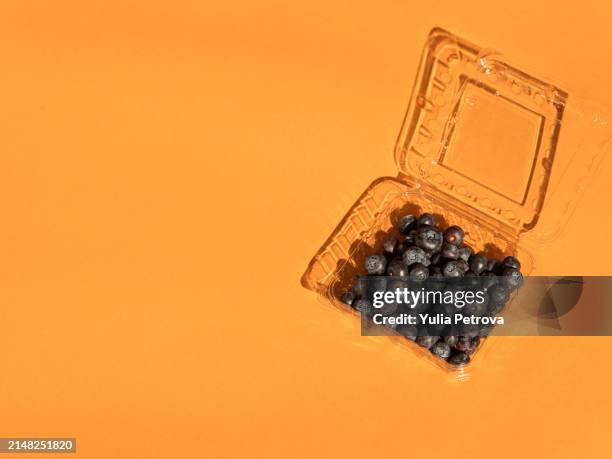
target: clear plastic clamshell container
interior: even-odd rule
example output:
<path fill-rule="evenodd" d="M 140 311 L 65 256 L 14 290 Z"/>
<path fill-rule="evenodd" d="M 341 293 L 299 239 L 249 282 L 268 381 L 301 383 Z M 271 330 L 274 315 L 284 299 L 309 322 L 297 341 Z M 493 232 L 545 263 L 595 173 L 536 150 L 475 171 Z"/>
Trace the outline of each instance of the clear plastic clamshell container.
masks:
<path fill-rule="evenodd" d="M 349 288 L 357 275 L 363 274 L 364 257 L 381 250 L 383 240 L 393 233 L 399 218 L 408 213 L 432 212 L 441 227 L 459 224 L 465 231 L 465 242 L 475 250 L 496 258 L 513 255 L 521 259 L 523 275 L 536 274 L 538 248 L 555 241 L 562 230 L 601 159 L 610 148 L 612 132 L 604 111 L 575 97 L 554 84 L 532 76 L 509 63 L 498 53 L 478 47 L 441 29 L 433 29 L 427 39 L 410 103 L 395 149 L 398 177 L 377 179 L 366 189 L 313 258 L 302 278 L 303 286 L 320 294 L 334 306 L 356 315 L 355 311 L 339 301 L 340 295 Z M 457 369 L 409 341 L 404 341 L 417 352 L 448 369 Z"/>

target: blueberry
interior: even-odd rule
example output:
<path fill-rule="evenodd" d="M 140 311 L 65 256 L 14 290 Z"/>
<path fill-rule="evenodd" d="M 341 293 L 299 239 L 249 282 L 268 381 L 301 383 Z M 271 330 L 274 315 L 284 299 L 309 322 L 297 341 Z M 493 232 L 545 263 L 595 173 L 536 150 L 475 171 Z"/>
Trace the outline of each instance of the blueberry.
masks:
<path fill-rule="evenodd" d="M 353 308 L 362 313 L 371 311 L 372 307 L 372 306 L 369 301 L 364 298 L 360 298 L 356 301 L 353 301 Z"/>
<path fill-rule="evenodd" d="M 416 229 L 417 225 L 417 218 L 413 215 L 404 215 L 400 220 L 398 224 L 398 228 L 401 234 L 407 235 L 411 230 Z"/>
<path fill-rule="evenodd" d="M 444 233 L 444 240 L 448 243 L 459 247 L 462 243 L 464 238 L 464 233 L 463 229 L 458 226 L 449 226 Z"/>
<path fill-rule="evenodd" d="M 461 259 L 458 259 L 457 262 L 457 266 L 461 269 L 463 273 L 465 273 L 470 270 L 468 269 L 470 268 L 468 264 L 465 260 Z"/>
<path fill-rule="evenodd" d="M 372 306 L 370 302 L 366 299 L 362 298 L 353 303 L 353 307 L 358 311 L 363 314 L 369 314 L 372 310 Z"/>
<path fill-rule="evenodd" d="M 496 274 L 486 271 L 479 276 L 483 278 L 481 285 L 482 289 L 486 291 L 498 283 L 498 278 Z"/>
<path fill-rule="evenodd" d="M 478 276 L 474 273 L 472 271 L 468 270 L 464 275 L 466 279 L 465 285 L 468 287 L 473 288 L 478 288 L 480 287 L 482 282 L 479 280 L 479 276 Z"/>
<path fill-rule="evenodd" d="M 501 266 L 500 262 L 496 260 L 493 259 L 488 261 L 486 270 L 497 275 L 499 273 L 499 269 Z"/>
<path fill-rule="evenodd" d="M 433 226 L 435 223 L 434 219 L 432 215 L 428 213 L 423 213 L 419 218 L 417 222 L 418 226 L 426 225 Z"/>
<path fill-rule="evenodd" d="M 465 246 L 460 248 L 458 254 L 459 258 L 460 258 L 467 262 L 471 256 L 472 256 L 473 252 L 471 248 L 467 246 Z"/>
<path fill-rule="evenodd" d="M 433 226 L 424 225 L 419 227 L 417 231 L 416 238 L 416 245 L 421 248 L 429 252 L 437 252 L 441 250 L 443 239 L 443 235 L 441 231 L 437 228 Z"/>
<path fill-rule="evenodd" d="M 473 255 L 469 258 L 469 266 L 471 271 L 478 275 L 480 275 L 487 267 L 487 259 L 485 255 L 481 252 Z"/>
<path fill-rule="evenodd" d="M 455 346 L 455 345 L 458 341 L 458 336 L 454 335 L 449 335 L 451 336 L 446 336 L 444 337 L 444 341 L 450 346 Z"/>
<path fill-rule="evenodd" d="M 463 275 L 463 271 L 456 260 L 451 260 L 444 264 L 442 271 L 444 276 L 453 278 L 454 277 L 462 277 Z"/>
<path fill-rule="evenodd" d="M 346 304 L 350 306 L 354 302 L 356 297 L 355 293 L 351 290 L 344 293 L 341 298 L 341 301 Z"/>
<path fill-rule="evenodd" d="M 466 315 L 478 316 L 482 316 L 486 314 L 489 303 L 490 302 L 488 294 L 485 292 L 483 292 L 483 298 L 481 304 L 477 301 L 466 305 L 464 309 Z M 478 326 L 482 329 L 482 324 Z"/>
<path fill-rule="evenodd" d="M 416 241 L 416 236 L 417 232 L 416 229 L 411 231 L 406 235 L 406 241 L 410 243 L 410 245 L 415 245 Z"/>
<path fill-rule="evenodd" d="M 439 336 L 418 336 L 416 339 L 416 343 L 423 347 L 429 349 L 439 340 Z"/>
<path fill-rule="evenodd" d="M 436 277 L 438 278 L 443 277 L 442 271 L 440 267 L 436 265 L 430 265 L 429 269 L 429 273 L 430 277 Z"/>
<path fill-rule="evenodd" d="M 398 309 L 398 304 L 394 302 L 387 302 L 385 301 L 382 307 L 377 310 L 377 312 L 382 314 L 384 316 L 392 316 Z M 395 324 L 391 325 L 392 324 L 385 324 L 385 326 L 389 326 L 390 327 L 395 328 Z"/>
<path fill-rule="evenodd" d="M 398 255 L 402 255 L 408 247 L 414 246 L 414 242 L 406 238 L 406 239 L 399 241 L 395 249 L 395 253 Z"/>
<path fill-rule="evenodd" d="M 362 297 L 363 297 L 365 292 L 365 288 L 364 283 L 360 277 L 356 277 L 352 290 L 355 294 L 355 298 Z"/>
<path fill-rule="evenodd" d="M 375 275 L 383 275 L 385 272 L 387 262 L 384 256 L 385 255 L 375 254 L 367 257 L 365 263 L 365 268 L 368 274 Z"/>
<path fill-rule="evenodd" d="M 359 296 L 370 299 L 377 292 L 384 292 L 387 288 L 387 277 L 382 275 L 378 276 L 361 276 L 359 279 L 359 284 L 361 284 L 361 288 L 362 294 Z"/>
<path fill-rule="evenodd" d="M 450 356 L 451 352 L 451 348 L 450 348 L 449 344 L 443 341 L 437 341 L 431 348 L 431 352 L 435 355 L 444 359 L 446 359 Z"/>
<path fill-rule="evenodd" d="M 467 351 L 470 347 L 470 340 L 471 339 L 466 336 L 459 336 L 458 340 L 457 341 L 453 347 L 459 351 Z"/>
<path fill-rule="evenodd" d="M 435 252 L 437 253 L 433 253 L 430 258 L 430 261 L 432 265 L 439 265 L 443 258 L 441 253 L 439 252 Z"/>
<path fill-rule="evenodd" d="M 466 352 L 471 350 L 471 338 L 464 336 L 460 336 L 454 346 L 454 348 L 460 351 L 464 351 Z"/>
<path fill-rule="evenodd" d="M 409 266 L 415 263 L 420 263 L 427 266 L 430 262 L 424 250 L 418 247 L 413 246 L 406 249 L 403 255 L 403 260 L 406 265 Z"/>
<path fill-rule="evenodd" d="M 401 257 L 396 257 L 387 265 L 387 273 L 389 276 L 406 277 L 410 274 L 408 268 Z"/>
<path fill-rule="evenodd" d="M 504 282 L 507 287 L 512 290 L 518 289 L 523 283 L 523 278 L 522 274 L 518 269 L 512 268 L 505 268 L 502 272 L 502 276 L 504 276 Z"/>
<path fill-rule="evenodd" d="M 412 230 L 406 235 L 405 236 L 403 240 L 399 242 L 396 251 L 397 255 L 402 253 L 408 248 L 415 245 L 416 239 L 416 230 Z"/>
<path fill-rule="evenodd" d="M 446 283 L 444 276 L 439 269 L 433 272 L 434 273 L 430 272 L 427 283 L 427 289 L 433 291 L 442 291 L 445 289 Z"/>
<path fill-rule="evenodd" d="M 452 259 L 456 260 L 458 258 L 458 254 L 459 250 L 458 247 L 447 242 L 443 245 L 441 253 L 442 256 L 448 259 Z"/>
<path fill-rule="evenodd" d="M 470 350 L 467 352 L 471 354 L 475 352 L 478 347 L 480 343 L 480 338 L 479 336 L 475 336 L 471 338 L 470 346 Z"/>
<path fill-rule="evenodd" d="M 488 296 L 489 294 L 490 302 L 497 305 L 504 305 L 509 299 L 510 293 L 507 287 L 498 283 L 490 287 L 487 291 Z"/>
<path fill-rule="evenodd" d="M 399 244 L 397 240 L 398 239 L 392 238 L 385 240 L 383 244 L 383 248 L 385 253 L 390 255 L 394 255 Z"/>
<path fill-rule="evenodd" d="M 479 329 L 478 327 L 474 325 L 475 326 L 466 326 L 465 330 L 464 328 L 465 336 L 467 337 L 471 339 L 472 339 L 477 336 L 479 336 Z"/>
<path fill-rule="evenodd" d="M 429 272 L 428 268 L 424 265 L 420 263 L 416 263 L 410 266 L 410 273 L 409 275 L 411 280 L 421 282 L 425 281 L 429 277 Z"/>
<path fill-rule="evenodd" d="M 468 354 L 464 352 L 460 351 L 455 353 L 449 358 L 448 362 L 454 365 L 462 365 L 467 364 L 470 360 L 470 358 Z"/>
<path fill-rule="evenodd" d="M 521 265 L 519 261 L 519 260 L 512 256 L 508 256 L 503 260 L 502 265 L 506 268 L 512 268 L 520 271 Z"/>
<path fill-rule="evenodd" d="M 386 287 L 386 291 L 388 291 L 395 292 L 397 288 L 403 289 L 407 287 L 407 285 L 406 280 L 401 277 L 397 276 L 393 277 L 391 277 L 387 278 Z"/>

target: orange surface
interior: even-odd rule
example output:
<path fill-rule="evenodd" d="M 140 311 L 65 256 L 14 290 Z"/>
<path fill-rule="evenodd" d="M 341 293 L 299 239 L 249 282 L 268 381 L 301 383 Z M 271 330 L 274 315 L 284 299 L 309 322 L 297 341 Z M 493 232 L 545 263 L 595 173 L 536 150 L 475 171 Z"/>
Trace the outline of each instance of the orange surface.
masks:
<path fill-rule="evenodd" d="M 612 379 L 609 338 L 503 338 L 495 342 L 482 365 L 467 382 L 450 381 L 432 364 L 422 365 L 410 351 L 381 338 L 360 338 L 358 322 L 325 305 L 298 283 L 306 264 L 360 193 L 377 177 L 395 174 L 392 150 L 411 90 L 423 42 L 432 26 L 442 26 L 478 44 L 495 46 L 523 65 L 611 106 L 610 64 L 612 8 L 601 3 L 552 1 L 496 3 L 435 2 L 198 2 L 73 1 L 37 2 L 21 0 L 0 4 L 0 111 L 2 223 L 0 227 L 0 436 L 75 436 L 82 458 L 231 457 L 469 457 L 490 452 L 495 457 L 604 457 L 607 452 Z M 569 274 L 611 274 L 609 248 L 587 256 L 579 248 L 586 232 L 592 244 L 608 240 L 612 214 L 600 210 L 610 205 L 612 162 L 608 160 L 588 190 L 569 235 L 542 255 L 541 268 Z"/>

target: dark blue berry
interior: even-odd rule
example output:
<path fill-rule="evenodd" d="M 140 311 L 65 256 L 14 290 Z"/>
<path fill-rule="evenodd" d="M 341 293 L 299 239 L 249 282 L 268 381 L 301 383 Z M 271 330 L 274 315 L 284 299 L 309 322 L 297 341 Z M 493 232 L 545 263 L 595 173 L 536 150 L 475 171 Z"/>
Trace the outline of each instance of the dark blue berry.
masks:
<path fill-rule="evenodd" d="M 482 286 L 483 290 L 487 290 L 498 283 L 498 278 L 496 274 L 486 271 L 479 276 L 484 279 L 482 281 Z"/>
<path fill-rule="evenodd" d="M 491 303 L 504 305 L 509 299 L 510 293 L 508 288 L 501 284 L 497 283 L 491 287 L 487 291 L 488 295 Z"/>
<path fill-rule="evenodd" d="M 522 274 L 518 269 L 512 268 L 506 268 L 501 272 L 505 282 L 505 285 L 512 290 L 518 289 L 523 283 L 523 278 Z"/>
<path fill-rule="evenodd" d="M 395 249 L 395 253 L 398 255 L 402 255 L 408 247 L 414 246 L 414 243 L 408 240 L 409 239 L 405 239 L 399 241 Z"/>
<path fill-rule="evenodd" d="M 367 257 L 365 261 L 365 268 L 368 274 L 375 275 L 383 275 L 385 272 L 387 262 L 385 256 L 379 254 L 375 254 Z"/>
<path fill-rule="evenodd" d="M 499 273 L 501 265 L 499 261 L 493 259 L 488 261 L 486 270 L 497 275 Z"/>
<path fill-rule="evenodd" d="M 480 338 L 479 336 L 475 336 L 471 338 L 470 347 L 468 351 L 466 351 L 470 354 L 474 353 L 478 347 L 480 343 Z"/>
<path fill-rule="evenodd" d="M 391 238 L 384 241 L 383 246 L 384 251 L 386 254 L 393 255 L 396 253 L 396 248 L 397 248 L 399 243 L 398 243 L 397 239 L 393 238 Z"/>
<path fill-rule="evenodd" d="M 410 231 L 416 229 L 417 225 L 417 218 L 413 215 L 404 215 L 400 220 L 398 224 L 398 228 L 400 232 L 405 235 L 409 234 Z"/>
<path fill-rule="evenodd" d="M 467 262 L 471 256 L 472 256 L 473 252 L 471 248 L 467 246 L 466 246 L 459 248 L 459 252 L 458 254 L 459 258 L 460 258 Z"/>
<path fill-rule="evenodd" d="M 465 336 L 461 336 L 458 340 L 454 347 L 456 350 L 462 351 L 468 354 L 474 353 L 478 346 L 480 342 L 480 337 L 478 336 L 471 337 Z"/>
<path fill-rule="evenodd" d="M 417 222 L 418 226 L 426 225 L 433 226 L 435 223 L 434 217 L 430 214 L 428 213 L 424 213 L 419 217 Z"/>
<path fill-rule="evenodd" d="M 372 306 L 370 302 L 366 299 L 362 298 L 354 302 L 352 306 L 358 311 L 363 314 L 369 314 L 372 310 Z"/>
<path fill-rule="evenodd" d="M 418 336 L 416 339 L 416 343 L 423 347 L 429 349 L 439 340 L 439 336 Z"/>
<path fill-rule="evenodd" d="M 370 298 L 377 292 L 384 292 L 387 287 L 387 280 L 388 278 L 381 275 L 374 276 L 366 276 L 360 277 L 359 281 L 362 285 L 361 289 L 362 293 L 360 296 L 366 298 Z"/>
<path fill-rule="evenodd" d="M 398 308 L 399 307 L 397 303 L 393 302 L 387 302 L 385 301 L 382 307 L 376 310 L 384 316 L 389 316 L 394 315 Z M 385 325 L 390 327 L 395 328 L 395 324 L 392 325 L 390 324 Z"/>
<path fill-rule="evenodd" d="M 402 277 L 406 277 L 410 274 L 408 268 L 401 257 L 395 257 L 389 264 L 387 267 L 387 274 L 390 276 Z"/>
<path fill-rule="evenodd" d="M 458 226 L 449 226 L 444 233 L 444 240 L 448 243 L 459 247 L 462 243 L 464 238 L 464 233 L 463 229 Z"/>
<path fill-rule="evenodd" d="M 415 245 L 416 241 L 416 238 L 417 230 L 411 230 L 406 236 L 406 241 L 410 243 L 410 245 Z"/>
<path fill-rule="evenodd" d="M 487 267 L 488 262 L 486 256 L 482 252 L 471 256 L 469 260 L 469 266 L 471 271 L 478 275 L 480 275 Z"/>
<path fill-rule="evenodd" d="M 454 335 L 444 336 L 444 341 L 450 346 L 454 346 L 458 341 L 458 336 Z"/>
<path fill-rule="evenodd" d="M 519 260 L 512 256 L 508 256 L 503 260 L 502 265 L 506 268 L 512 268 L 520 271 L 521 265 L 519 261 Z"/>
<path fill-rule="evenodd" d="M 451 260 L 444 264 L 442 271 L 444 277 L 451 277 L 449 278 L 458 277 L 462 277 L 464 272 L 456 260 Z"/>
<path fill-rule="evenodd" d="M 420 263 L 416 263 L 410 266 L 410 273 L 409 275 L 411 280 L 420 282 L 424 281 L 428 278 L 429 274 L 428 268 L 424 265 Z"/>
<path fill-rule="evenodd" d="M 452 259 L 456 260 L 458 258 L 458 254 L 459 250 L 457 246 L 449 243 L 445 243 L 442 248 L 442 253 L 441 251 L 442 256 L 448 259 Z"/>
<path fill-rule="evenodd" d="M 403 255 L 403 260 L 406 265 L 409 266 L 415 263 L 420 263 L 427 266 L 430 262 L 428 257 L 424 250 L 418 247 L 413 246 L 406 249 Z"/>
<path fill-rule="evenodd" d="M 354 302 L 356 297 L 355 293 L 351 290 L 344 293 L 341 298 L 341 301 L 346 304 L 350 306 Z"/>
<path fill-rule="evenodd" d="M 440 263 L 443 259 L 442 254 L 439 252 L 435 252 L 437 253 L 433 253 L 430 258 L 430 261 L 432 265 L 439 265 Z"/>
<path fill-rule="evenodd" d="M 447 343 L 443 341 L 437 341 L 431 348 L 431 352 L 435 355 L 446 360 L 450 355 L 451 353 L 451 348 L 448 343 Z"/>
<path fill-rule="evenodd" d="M 352 290 L 355 294 L 355 298 L 364 296 L 365 288 L 364 283 L 360 277 L 357 277 L 353 286 Z"/>
<path fill-rule="evenodd" d="M 412 246 L 415 246 L 416 238 L 416 230 L 414 230 L 410 232 L 410 233 L 406 235 L 404 239 L 399 242 L 396 251 L 397 254 L 401 254 L 408 248 Z"/>
<path fill-rule="evenodd" d="M 423 225 L 418 228 L 416 236 L 416 245 L 421 248 L 429 252 L 437 252 L 441 249 L 443 241 L 443 235 L 441 231 L 436 227 L 427 225 Z"/>
<path fill-rule="evenodd" d="M 474 273 L 473 272 L 468 270 L 464 275 L 466 279 L 466 284 L 467 286 L 472 288 L 476 288 L 480 287 L 481 283 L 478 276 Z"/>
<path fill-rule="evenodd" d="M 462 365 L 467 364 L 470 360 L 470 358 L 468 354 L 464 352 L 460 351 L 453 354 L 452 354 L 448 361 L 450 363 L 454 365 Z"/>
<path fill-rule="evenodd" d="M 457 262 L 458 267 L 462 270 L 463 273 L 466 273 L 468 270 L 469 272 L 469 265 L 466 261 L 462 259 L 458 259 Z"/>

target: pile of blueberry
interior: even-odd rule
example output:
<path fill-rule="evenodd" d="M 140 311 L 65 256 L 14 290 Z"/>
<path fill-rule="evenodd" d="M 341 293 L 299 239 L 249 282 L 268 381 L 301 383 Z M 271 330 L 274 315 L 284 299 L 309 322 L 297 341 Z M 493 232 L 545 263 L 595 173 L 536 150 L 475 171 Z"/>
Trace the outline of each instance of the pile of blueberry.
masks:
<path fill-rule="evenodd" d="M 482 252 L 476 253 L 464 243 L 464 230 L 457 226 L 450 226 L 443 231 L 435 224 L 434 217 L 428 213 L 423 213 L 418 217 L 411 215 L 402 216 L 398 224 L 399 238 L 390 238 L 384 241 L 382 253 L 371 254 L 366 258 L 364 266 L 368 276 L 389 276 L 405 279 L 411 282 L 423 282 L 429 279 L 436 279 L 489 277 L 481 280 L 489 282 L 488 295 L 490 299 L 488 306 L 488 312 L 494 315 L 499 313 L 509 299 L 511 292 L 521 286 L 523 282 L 520 263 L 514 256 L 508 256 L 501 261 L 489 258 Z M 430 350 L 432 354 L 445 360 L 454 365 L 466 364 L 480 343 L 480 336 L 420 336 L 409 333 L 403 333 L 400 325 L 396 331 Z M 341 301 L 363 313 L 371 308 L 370 301 L 361 294 L 356 286 L 342 295 Z"/>

